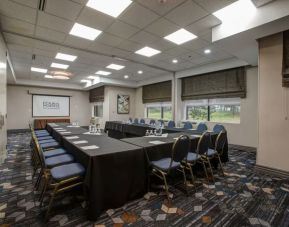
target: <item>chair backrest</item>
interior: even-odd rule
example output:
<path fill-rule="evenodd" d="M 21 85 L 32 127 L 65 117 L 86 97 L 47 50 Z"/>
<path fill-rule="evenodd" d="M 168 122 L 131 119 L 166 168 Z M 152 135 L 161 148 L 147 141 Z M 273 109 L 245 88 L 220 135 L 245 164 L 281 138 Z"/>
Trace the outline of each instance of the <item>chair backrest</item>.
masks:
<path fill-rule="evenodd" d="M 130 122 L 131 122 L 132 124 L 133 120 L 130 116 L 129 121 Z"/>
<path fill-rule="evenodd" d="M 144 119 L 140 119 L 140 123 L 143 124 L 145 124 L 145 120 Z"/>
<path fill-rule="evenodd" d="M 139 122 L 138 118 L 135 118 L 134 121 L 135 124 L 138 124 Z"/>
<path fill-rule="evenodd" d="M 45 169 L 45 163 L 43 153 L 43 151 L 39 144 L 36 136 L 34 132 L 32 134 L 32 146 L 33 144 L 32 148 L 34 151 L 35 155 L 38 159 L 38 160 L 40 163 L 43 169 L 44 167 Z"/>
<path fill-rule="evenodd" d="M 225 127 L 221 124 L 217 124 L 213 127 L 213 131 L 216 133 L 220 133 L 222 131 L 226 131 Z"/>
<path fill-rule="evenodd" d="M 205 123 L 201 122 L 200 122 L 197 127 L 197 131 L 202 132 L 206 131 L 208 129 Z"/>
<path fill-rule="evenodd" d="M 197 149 L 196 148 L 196 153 L 200 155 L 205 155 L 208 151 L 210 144 L 210 136 L 209 132 L 204 132 L 200 138 L 198 142 Z"/>
<path fill-rule="evenodd" d="M 175 122 L 171 120 L 171 121 L 168 122 L 168 128 L 174 128 L 175 126 Z"/>
<path fill-rule="evenodd" d="M 193 127 L 191 122 L 185 122 L 184 125 L 184 127 L 182 128 L 187 129 L 192 129 Z"/>
<path fill-rule="evenodd" d="M 177 140 L 174 142 L 172 150 L 172 161 L 179 162 L 180 162 L 186 159 L 187 156 L 190 149 L 190 140 L 189 136 L 185 135 L 180 135 Z"/>
<path fill-rule="evenodd" d="M 227 134 L 225 130 L 222 130 L 218 135 L 216 140 L 215 143 L 215 149 L 218 153 L 219 151 L 219 154 L 222 154 L 223 150 L 227 140 Z"/>
<path fill-rule="evenodd" d="M 158 122 L 163 125 L 164 124 L 164 120 L 160 119 L 159 118 Z"/>
<path fill-rule="evenodd" d="M 155 124 L 155 120 L 153 119 L 151 119 L 149 124 Z"/>

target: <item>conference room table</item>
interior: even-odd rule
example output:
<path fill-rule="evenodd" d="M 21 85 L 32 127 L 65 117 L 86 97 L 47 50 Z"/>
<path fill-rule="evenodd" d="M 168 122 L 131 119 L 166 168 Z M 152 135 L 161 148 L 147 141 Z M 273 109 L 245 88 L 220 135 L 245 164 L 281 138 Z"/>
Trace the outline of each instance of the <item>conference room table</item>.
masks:
<path fill-rule="evenodd" d="M 88 132 L 89 131 L 79 126 L 75 126 L 70 124 L 71 123 L 48 123 L 46 126 L 47 131 L 53 136 L 55 140 L 62 144 L 62 140 L 63 136 L 69 136 L 76 135 Z"/>
<path fill-rule="evenodd" d="M 142 137 L 145 136 L 147 130 L 151 131 L 155 129 L 152 125 L 145 124 L 127 123 L 119 121 L 107 121 L 105 125 L 105 132 L 107 132 L 109 136 L 114 138 L 121 139 L 126 142 L 131 140 L 126 140 L 126 138 Z M 173 128 L 164 127 L 163 132 L 164 133 L 172 134 L 173 133 L 177 133 L 195 135 L 200 135 L 203 133 L 195 129 Z M 228 141 L 227 139 L 224 148 L 222 152 L 221 159 L 222 162 L 226 162 L 229 160 L 228 155 Z M 211 136 L 211 143 L 210 147 L 213 148 L 215 144 L 218 135 L 219 134 L 212 131 L 209 131 L 209 132 Z"/>

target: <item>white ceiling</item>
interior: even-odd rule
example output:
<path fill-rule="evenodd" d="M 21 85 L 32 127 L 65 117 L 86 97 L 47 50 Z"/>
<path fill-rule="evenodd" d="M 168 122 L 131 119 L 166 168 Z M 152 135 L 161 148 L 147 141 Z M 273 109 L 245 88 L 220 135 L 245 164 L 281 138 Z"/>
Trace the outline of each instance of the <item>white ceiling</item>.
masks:
<path fill-rule="evenodd" d="M 31 66 L 55 70 L 49 67 L 52 62 L 62 63 L 71 65 L 67 71 L 72 74 L 71 79 L 63 82 L 79 84 L 80 80 L 100 70 L 112 71 L 112 75 L 106 76 L 115 79 L 122 79 L 125 74 L 130 76 L 129 80 L 139 82 L 148 79 L 165 75 L 169 72 L 176 72 L 229 59 L 235 58 L 234 54 L 228 52 L 211 42 L 211 29 L 222 22 L 211 13 L 236 1 L 237 0 L 167 0 L 165 4 L 157 0 L 136 0 L 116 19 L 85 6 L 87 0 L 46 0 L 45 11 L 38 11 L 38 0 L 0 0 L 0 15 L 1 29 L 8 47 L 11 59 L 17 79 L 51 81 L 51 79 L 45 79 L 43 75 L 29 71 Z M 75 22 L 104 31 L 95 41 L 91 41 L 69 35 L 70 30 Z M 184 28 L 198 36 L 198 38 L 179 46 L 162 38 L 180 28 Z M 144 46 L 149 46 L 163 52 L 150 58 L 133 53 Z M 75 62 L 67 62 L 53 59 L 58 52 L 79 56 Z M 125 69 L 118 71 L 108 70 L 104 67 L 111 63 L 126 65 Z M 206 48 L 212 49 L 212 53 L 208 55 L 203 53 Z M 174 64 L 170 61 L 175 58 L 179 60 L 178 64 Z M 142 70 L 144 74 L 138 75 L 137 70 Z M 126 60 L 118 60 L 112 55 Z M 34 53 L 36 60 L 31 60 Z"/>

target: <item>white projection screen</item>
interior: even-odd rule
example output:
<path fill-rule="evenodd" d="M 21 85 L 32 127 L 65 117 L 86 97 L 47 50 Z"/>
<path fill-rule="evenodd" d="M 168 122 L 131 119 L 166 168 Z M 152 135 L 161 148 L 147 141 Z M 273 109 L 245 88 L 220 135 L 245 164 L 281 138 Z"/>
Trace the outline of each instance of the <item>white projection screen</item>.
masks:
<path fill-rule="evenodd" d="M 40 95 L 32 95 L 32 113 L 33 117 L 68 117 L 70 114 L 70 97 L 66 96 L 60 96 Z"/>

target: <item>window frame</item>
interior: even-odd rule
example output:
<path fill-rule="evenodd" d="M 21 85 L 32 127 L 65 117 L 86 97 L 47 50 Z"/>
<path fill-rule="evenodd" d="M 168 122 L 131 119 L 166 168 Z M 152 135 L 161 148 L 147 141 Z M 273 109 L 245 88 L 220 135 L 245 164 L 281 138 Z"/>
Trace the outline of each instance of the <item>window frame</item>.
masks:
<path fill-rule="evenodd" d="M 161 116 L 162 117 L 158 118 L 166 121 L 173 120 L 171 119 L 164 119 L 164 108 L 169 107 L 170 107 L 172 113 L 172 104 L 167 102 L 161 102 L 159 103 L 149 103 L 145 105 L 145 114 L 146 118 L 147 118 L 151 119 L 150 118 L 148 115 L 149 108 L 153 107 L 158 108 L 160 108 Z M 173 119 L 173 116 L 172 117 Z"/>
<path fill-rule="evenodd" d="M 91 103 L 91 116 L 94 117 L 103 118 L 103 102 L 93 102 L 95 103 Z M 95 116 L 95 106 L 102 106 L 102 112 L 101 116 Z"/>
<path fill-rule="evenodd" d="M 185 121 L 190 121 L 188 120 L 195 122 L 208 121 L 206 122 L 219 123 L 217 122 L 232 124 L 240 124 L 241 122 L 241 98 L 223 98 L 221 99 L 209 99 L 197 100 L 193 100 L 185 101 L 184 104 L 184 117 Z M 240 118 L 239 122 L 230 122 L 212 121 L 211 118 L 211 110 L 213 105 L 236 105 L 240 106 Z M 207 108 L 207 119 L 205 120 L 201 120 L 189 119 L 188 117 L 189 113 L 188 110 L 190 107 L 194 107 L 195 106 L 206 106 Z"/>

